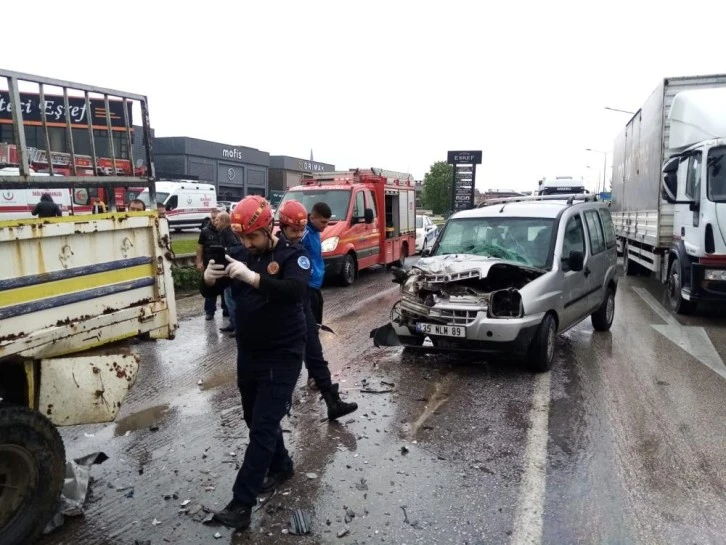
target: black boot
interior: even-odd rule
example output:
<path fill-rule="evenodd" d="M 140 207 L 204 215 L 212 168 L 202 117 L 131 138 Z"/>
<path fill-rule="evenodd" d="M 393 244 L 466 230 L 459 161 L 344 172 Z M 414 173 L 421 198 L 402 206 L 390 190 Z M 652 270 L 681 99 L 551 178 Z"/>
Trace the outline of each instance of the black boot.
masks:
<path fill-rule="evenodd" d="M 339 384 L 333 384 L 330 388 L 322 392 L 322 396 L 326 403 L 328 410 L 328 420 L 331 421 L 351 413 L 358 409 L 357 403 L 347 403 L 341 400 L 339 393 Z"/>
<path fill-rule="evenodd" d="M 288 471 L 274 472 L 268 472 L 262 484 L 261 493 L 267 493 L 272 491 L 278 487 L 281 484 L 290 479 L 294 476 L 294 469 L 291 467 Z"/>
<path fill-rule="evenodd" d="M 244 504 L 234 499 L 227 504 L 227 505 L 224 509 L 215 513 L 212 519 L 236 530 L 243 530 L 249 527 L 251 520 L 251 512 L 252 506 Z"/>

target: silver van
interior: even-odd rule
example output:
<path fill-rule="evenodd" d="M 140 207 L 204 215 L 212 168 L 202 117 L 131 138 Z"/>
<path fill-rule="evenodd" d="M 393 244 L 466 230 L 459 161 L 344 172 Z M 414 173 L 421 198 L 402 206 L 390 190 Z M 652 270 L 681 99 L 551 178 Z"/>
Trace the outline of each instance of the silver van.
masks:
<path fill-rule="evenodd" d="M 410 269 L 396 271 L 396 281 L 401 284 L 401 297 L 391 311 L 391 323 L 370 332 L 376 346 L 402 346 L 414 349 L 438 352 L 514 353 L 525 357 L 534 371 L 550 370 L 554 357 L 556 337 L 590 316 L 594 330 L 608 331 L 613 321 L 618 278 L 615 233 L 608 205 L 589 195 L 525 197 L 490 201 L 483 207 L 454 214 L 447 221 L 434 246 Z"/>

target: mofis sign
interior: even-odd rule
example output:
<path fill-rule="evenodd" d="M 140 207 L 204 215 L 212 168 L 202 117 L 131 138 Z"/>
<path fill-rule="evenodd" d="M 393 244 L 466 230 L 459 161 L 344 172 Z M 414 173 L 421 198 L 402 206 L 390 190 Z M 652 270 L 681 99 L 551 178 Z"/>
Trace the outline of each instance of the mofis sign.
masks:
<path fill-rule="evenodd" d="M 65 127 L 68 118 L 73 128 L 88 128 L 89 115 L 94 129 L 107 130 L 107 125 L 105 100 L 90 99 L 90 112 L 84 97 L 68 97 L 68 107 L 66 111 L 63 96 L 46 94 L 42 103 L 38 94 L 20 92 L 20 111 L 25 125 L 42 125 L 42 112 L 45 111 L 46 121 L 49 126 Z M 126 130 L 123 101 L 109 99 L 109 115 L 111 122 L 112 130 Z M 9 92 L 0 90 L 0 124 L 12 124 L 12 111 L 13 107 Z M 133 126 L 132 115 L 132 103 L 127 101 L 127 109 L 129 126 Z"/>

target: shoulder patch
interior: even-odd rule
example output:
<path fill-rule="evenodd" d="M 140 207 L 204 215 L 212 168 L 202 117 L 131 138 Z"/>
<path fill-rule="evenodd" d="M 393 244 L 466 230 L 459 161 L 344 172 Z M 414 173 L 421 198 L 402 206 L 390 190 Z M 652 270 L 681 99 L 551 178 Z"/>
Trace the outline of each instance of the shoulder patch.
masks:
<path fill-rule="evenodd" d="M 304 270 L 306 270 L 310 269 L 311 264 L 309 258 L 306 256 L 300 256 L 297 261 L 298 265 Z"/>

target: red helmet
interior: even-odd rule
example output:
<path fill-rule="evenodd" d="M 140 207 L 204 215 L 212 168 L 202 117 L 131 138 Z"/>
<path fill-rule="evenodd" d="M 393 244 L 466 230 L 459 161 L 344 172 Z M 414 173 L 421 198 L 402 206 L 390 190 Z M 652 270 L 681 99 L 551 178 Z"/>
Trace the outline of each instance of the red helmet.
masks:
<path fill-rule="evenodd" d="M 308 219 L 306 208 L 298 201 L 294 200 L 287 200 L 279 207 L 279 220 L 281 225 L 299 228 L 303 228 L 307 225 Z"/>
<path fill-rule="evenodd" d="M 230 218 L 233 230 L 244 235 L 268 227 L 272 221 L 273 217 L 270 205 L 263 197 L 255 195 L 250 195 L 241 200 L 234 208 Z"/>

